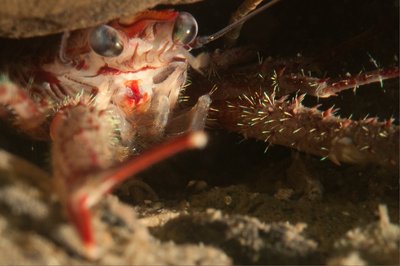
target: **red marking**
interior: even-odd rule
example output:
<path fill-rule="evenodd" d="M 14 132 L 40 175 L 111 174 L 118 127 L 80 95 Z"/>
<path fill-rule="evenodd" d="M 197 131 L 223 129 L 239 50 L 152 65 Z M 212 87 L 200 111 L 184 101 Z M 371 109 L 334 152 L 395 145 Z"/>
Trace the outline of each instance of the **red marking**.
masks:
<path fill-rule="evenodd" d="M 99 91 L 100 90 L 96 87 L 92 87 L 91 92 L 92 95 L 97 95 Z"/>
<path fill-rule="evenodd" d="M 129 80 L 125 82 L 125 86 L 130 89 L 130 93 L 126 94 L 125 98 L 128 105 L 129 106 L 133 107 L 136 106 L 142 97 L 139 90 L 138 80 Z"/>
<path fill-rule="evenodd" d="M 115 68 L 109 67 L 107 64 L 103 66 L 98 70 L 96 75 L 95 75 L 91 77 L 95 77 L 99 75 L 116 75 L 130 73 L 135 73 L 146 70 L 151 69 L 155 69 L 155 67 L 146 66 L 142 68 L 137 70 L 128 71 L 120 70 Z"/>
<path fill-rule="evenodd" d="M 103 66 L 97 71 L 97 75 L 95 76 L 100 75 L 117 75 L 121 73 L 121 70 L 115 68 L 109 67 L 107 64 Z"/>
<path fill-rule="evenodd" d="M 85 60 L 80 60 L 76 66 L 74 67 L 78 70 L 84 69 L 84 70 L 88 69 L 88 65 L 86 64 Z"/>
<path fill-rule="evenodd" d="M 93 247 L 94 241 L 91 223 L 91 219 L 90 212 L 87 205 L 87 195 L 83 195 L 83 196 L 79 198 L 77 202 L 72 200 L 70 201 L 67 209 L 71 220 L 75 225 L 76 229 L 78 232 L 85 248 L 89 250 Z"/>
<path fill-rule="evenodd" d="M 330 108 L 322 112 L 323 119 L 324 118 L 331 116 L 333 113 L 333 107 Z"/>
<path fill-rule="evenodd" d="M 159 21 L 174 21 L 178 15 L 178 11 L 168 10 L 157 11 L 153 10 L 149 10 L 140 13 L 132 17 L 118 20 L 111 23 L 111 26 L 122 31 L 130 38 L 137 36 L 139 34 L 151 23 Z"/>

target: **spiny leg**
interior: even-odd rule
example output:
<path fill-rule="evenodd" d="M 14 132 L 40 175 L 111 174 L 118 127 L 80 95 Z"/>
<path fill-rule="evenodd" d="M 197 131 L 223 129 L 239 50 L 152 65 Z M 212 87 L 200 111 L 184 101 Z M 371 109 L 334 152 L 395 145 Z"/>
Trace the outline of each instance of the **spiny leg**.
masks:
<path fill-rule="evenodd" d="M 304 152 L 327 158 L 336 163 L 344 162 L 353 163 L 373 163 L 393 167 L 398 166 L 399 127 L 393 124 L 391 119 L 381 122 L 376 118 L 372 118 L 355 121 L 334 116 L 335 112 L 332 108 L 322 112 L 316 108 L 308 108 L 302 105 L 303 95 L 296 97 L 291 101 L 285 95 L 305 89 L 308 94 L 322 96 L 315 91 L 316 87 L 305 82 L 288 86 L 276 80 L 276 75 L 272 81 L 265 63 L 248 67 L 226 75 L 214 85 L 219 88 L 213 95 L 212 109 L 217 112 L 211 112 L 210 116 L 226 129 L 237 132 L 245 136 L 260 139 L 270 143 L 292 147 Z M 325 86 L 329 94 L 334 94 L 339 91 L 350 88 L 356 83 L 360 85 L 400 76 L 398 66 L 365 73 L 352 77 L 347 77 L 355 82 L 351 87 L 346 84 L 352 82 L 348 81 L 333 83 L 326 82 L 330 86 Z"/>
<path fill-rule="evenodd" d="M 213 108 L 219 111 L 212 114 L 224 128 L 241 134 L 246 137 L 259 139 L 269 143 L 291 147 L 303 152 L 327 158 L 337 164 L 341 162 L 361 164 L 370 163 L 378 164 L 390 167 L 397 167 L 399 158 L 398 148 L 399 144 L 399 126 L 393 125 L 391 120 L 380 122 L 375 118 L 354 121 L 334 116 L 335 111 L 331 109 L 320 111 L 316 108 L 307 108 L 301 104 L 304 94 L 290 101 L 285 97 L 274 99 L 274 95 L 270 95 L 265 92 L 246 94 L 234 100 L 214 102 Z"/>
<path fill-rule="evenodd" d="M 327 98 L 331 96 L 336 96 L 339 92 L 350 89 L 355 89 L 361 86 L 377 82 L 381 83 L 385 80 L 395 78 L 400 76 L 400 69 L 396 66 L 394 67 L 374 70 L 372 71 L 364 72 L 354 75 L 348 75 L 347 77 L 338 79 L 326 78 L 315 78 L 301 73 L 293 74 L 284 74 L 284 70 L 276 72 L 273 77 L 274 81 L 274 86 L 276 85 L 278 89 L 277 93 L 281 95 L 289 94 L 289 93 L 297 91 L 321 98 Z"/>
<path fill-rule="evenodd" d="M 0 106 L 3 106 L 11 110 L 11 111 L 15 117 L 17 126 L 21 128 L 22 131 L 29 133 L 33 133 L 32 131 L 38 128 L 44 121 L 50 108 L 49 104 L 44 100 L 40 102 L 36 102 L 31 99 L 27 91 L 21 88 L 16 84 L 11 81 L 5 76 L 0 76 Z"/>
<path fill-rule="evenodd" d="M 115 163 L 115 156 L 119 147 L 111 141 L 114 134 L 111 120 L 112 116 L 107 111 L 97 110 L 88 104 L 80 103 L 74 106 L 66 107 L 60 111 L 54 119 L 51 128 L 51 134 L 54 141 L 52 149 L 54 173 L 59 193 L 64 204 L 69 218 L 76 229 L 83 243 L 84 255 L 92 259 L 96 258 L 99 254 L 96 244 L 92 225 L 90 208 L 96 204 L 104 194 L 109 192 L 123 181 L 150 166 L 181 151 L 204 146 L 206 142 L 206 138 L 203 132 L 193 132 L 161 144 L 137 157 L 122 164 L 112 167 Z"/>
<path fill-rule="evenodd" d="M 52 146 L 52 163 L 57 192 L 67 212 L 69 218 L 81 237 L 85 250 L 85 256 L 92 257 L 96 255 L 94 236 L 93 235 L 88 200 L 89 197 L 88 192 L 83 192 L 79 190 L 90 178 L 89 174 L 109 168 L 115 161 L 114 157 L 117 153 L 117 146 L 111 142 L 114 136 L 112 119 L 106 111 L 100 111 L 86 102 L 80 102 L 75 105 L 66 106 L 57 113 L 52 122 L 50 132 L 53 141 Z"/>
<path fill-rule="evenodd" d="M 129 178 L 152 165 L 177 153 L 189 149 L 196 148 L 200 148 L 204 146 L 206 142 L 206 138 L 204 132 L 191 132 L 191 133 L 180 136 L 170 141 L 164 143 L 123 164 L 101 174 L 99 174 L 99 178 L 91 180 L 87 180 L 87 182 L 71 194 L 69 203 L 68 210 L 72 209 L 70 216 L 78 231 L 83 242 L 86 253 L 89 258 L 95 258 L 99 255 L 95 245 L 94 235 L 91 223 L 91 219 L 90 208 L 96 204 L 104 195 Z"/>
<path fill-rule="evenodd" d="M 381 83 L 386 80 L 400 77 L 400 70 L 397 66 L 382 68 L 353 75 L 348 74 L 345 78 L 317 78 L 298 71 L 294 71 L 290 65 L 295 63 L 289 61 L 289 66 L 283 66 L 284 61 L 274 62 L 271 60 L 266 60 L 258 64 L 247 66 L 230 73 L 226 73 L 222 76 L 224 81 L 217 80 L 217 86 L 229 89 L 218 89 L 212 99 L 225 99 L 234 98 L 248 92 L 253 93 L 258 92 L 261 86 L 270 93 L 274 92 L 277 97 L 288 95 L 297 92 L 321 98 L 325 98 L 336 95 L 340 92 L 350 89 L 356 89 L 361 86 L 374 83 Z"/>

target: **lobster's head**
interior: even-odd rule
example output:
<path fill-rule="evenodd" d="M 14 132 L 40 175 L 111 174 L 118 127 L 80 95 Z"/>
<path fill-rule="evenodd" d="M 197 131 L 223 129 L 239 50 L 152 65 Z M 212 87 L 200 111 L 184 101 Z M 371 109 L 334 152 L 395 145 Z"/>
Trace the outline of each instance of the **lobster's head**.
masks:
<path fill-rule="evenodd" d="M 187 54 L 188 45 L 193 42 L 197 35 L 197 22 L 189 13 L 170 10 L 155 11 L 151 10 L 145 11 L 128 18 L 121 18 L 105 24 L 83 31 L 79 31 L 75 33 L 69 38 L 65 50 L 65 58 L 72 60 L 81 67 L 91 68 L 89 64 L 98 62 L 109 67 L 124 71 L 137 71 L 144 68 L 155 68 L 166 65 L 174 61 L 184 61 Z"/>
<path fill-rule="evenodd" d="M 79 87 L 83 84 L 89 84 L 97 89 L 100 93 L 106 91 L 113 97 L 113 103 L 128 113 L 133 112 L 140 104 L 142 112 L 146 110 L 161 96 L 167 96 L 171 107 L 175 105 L 181 88 L 186 80 L 186 73 L 189 58 L 193 58 L 188 51 L 190 43 L 197 37 L 197 22 L 189 13 L 170 10 L 155 11 L 151 10 L 142 12 L 128 18 L 121 18 L 99 26 L 74 32 L 64 40 L 61 46 L 60 59 L 58 64 L 49 66 L 46 70 L 52 73 L 61 80 L 62 86 Z M 96 98 L 102 100 L 101 96 Z"/>

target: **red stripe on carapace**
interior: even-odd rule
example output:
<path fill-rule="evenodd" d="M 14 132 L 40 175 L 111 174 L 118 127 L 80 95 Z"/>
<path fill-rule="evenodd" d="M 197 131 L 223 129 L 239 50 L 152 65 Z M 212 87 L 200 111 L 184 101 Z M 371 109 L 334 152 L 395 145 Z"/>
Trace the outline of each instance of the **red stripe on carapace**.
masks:
<path fill-rule="evenodd" d="M 157 21 L 171 21 L 175 20 L 178 15 L 178 12 L 173 10 L 163 10 L 161 11 L 149 10 L 140 13 L 132 17 L 119 20 L 111 23 L 111 26 L 118 29 L 122 31 L 130 38 L 131 38 L 139 34 L 147 27 L 149 23 Z"/>
<path fill-rule="evenodd" d="M 110 67 L 107 64 L 103 66 L 98 70 L 96 75 L 90 77 L 94 77 L 100 75 L 115 75 L 131 73 L 136 73 L 145 70 L 151 69 L 155 69 L 155 67 L 153 67 L 147 66 L 137 70 L 127 71 L 114 68 Z"/>
<path fill-rule="evenodd" d="M 97 71 L 97 75 L 95 76 L 100 75 L 117 75 L 122 73 L 121 70 L 114 68 L 107 66 L 109 65 L 105 65 L 103 66 Z"/>

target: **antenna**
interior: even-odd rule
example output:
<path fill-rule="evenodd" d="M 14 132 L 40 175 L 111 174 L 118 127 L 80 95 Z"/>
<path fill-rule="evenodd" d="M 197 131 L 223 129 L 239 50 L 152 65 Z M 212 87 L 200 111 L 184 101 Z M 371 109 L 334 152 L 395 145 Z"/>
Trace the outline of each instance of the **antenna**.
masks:
<path fill-rule="evenodd" d="M 262 12 L 272 6 L 279 2 L 281 0 L 273 0 L 259 8 L 238 20 L 213 34 L 208 36 L 201 36 L 196 38 L 193 46 L 190 47 L 193 49 L 200 48 L 206 44 L 218 39 L 219 38 L 239 25 L 243 24 L 245 22 L 251 18 Z"/>

